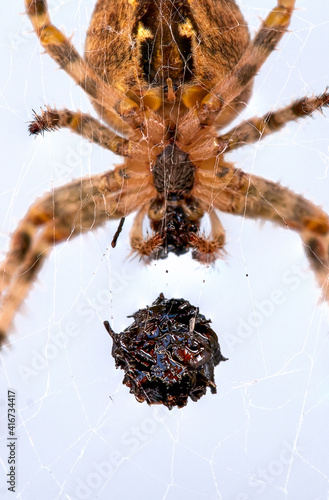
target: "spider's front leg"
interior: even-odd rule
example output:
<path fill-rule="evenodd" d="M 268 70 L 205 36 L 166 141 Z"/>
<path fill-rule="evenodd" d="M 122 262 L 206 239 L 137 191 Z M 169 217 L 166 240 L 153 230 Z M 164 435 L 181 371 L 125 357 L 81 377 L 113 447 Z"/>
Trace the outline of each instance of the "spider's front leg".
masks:
<path fill-rule="evenodd" d="M 46 0 L 25 0 L 26 10 L 41 44 L 45 50 L 59 65 L 63 70 L 67 72 L 84 91 L 88 94 L 91 99 L 99 104 L 101 108 L 108 110 L 112 120 L 112 124 L 114 128 L 119 128 L 124 133 L 131 131 L 130 127 L 134 128 L 140 126 L 143 120 L 142 114 L 138 105 L 113 86 L 106 84 L 104 80 L 100 78 L 94 70 L 79 54 L 69 39 L 51 23 Z"/>
<path fill-rule="evenodd" d="M 56 189 L 33 204 L 13 234 L 8 253 L 0 268 L 0 286 L 2 292 L 0 314 L 0 344 L 5 340 L 7 331 L 17 310 L 27 294 L 42 264 L 54 245 L 80 233 L 91 230 L 102 224 L 107 220 L 120 218 L 135 210 L 137 206 L 154 195 L 153 190 L 150 186 L 144 185 L 141 176 L 136 176 L 131 172 L 126 176 L 124 169 L 120 166 L 113 171 L 83 179 L 74 181 L 67 185 Z"/>
<path fill-rule="evenodd" d="M 234 169 L 234 175 L 230 172 L 224 188 L 223 185 L 224 178 L 219 179 L 213 174 L 206 174 L 204 186 L 196 186 L 195 193 L 202 201 L 224 212 L 254 218 L 270 220 L 280 225 L 297 231 L 300 235 L 303 242 L 312 268 L 322 289 L 323 297 L 329 302 L 329 217 L 322 209 L 303 197 L 278 184 L 253 175 L 248 175 L 241 171 Z"/>
<path fill-rule="evenodd" d="M 257 142 L 265 137 L 282 129 L 288 122 L 312 115 L 317 110 L 321 111 L 323 107 L 329 107 L 329 93 L 327 92 L 315 97 L 305 97 L 295 101 L 291 104 L 281 109 L 268 113 L 261 117 L 254 117 L 241 123 L 235 128 L 220 136 L 216 139 L 218 146 L 218 153 L 227 152 L 238 148 L 248 144 Z"/>
<path fill-rule="evenodd" d="M 67 128 L 93 143 L 95 143 L 112 152 L 121 156 L 128 156 L 130 144 L 128 140 L 121 137 L 112 132 L 108 127 L 101 124 L 98 120 L 87 114 L 79 112 L 74 112 L 67 109 L 61 110 L 53 109 L 47 106 L 46 110 L 41 110 L 41 114 L 34 113 L 34 120 L 29 123 L 29 131 L 31 135 L 36 135 L 62 128 Z"/>

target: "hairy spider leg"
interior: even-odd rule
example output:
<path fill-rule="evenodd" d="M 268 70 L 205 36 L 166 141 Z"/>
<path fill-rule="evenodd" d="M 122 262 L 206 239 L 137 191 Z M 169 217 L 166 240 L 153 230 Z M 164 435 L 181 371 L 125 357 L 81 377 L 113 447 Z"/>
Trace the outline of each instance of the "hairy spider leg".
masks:
<path fill-rule="evenodd" d="M 217 153 L 228 152 L 248 144 L 257 142 L 267 136 L 282 129 L 288 122 L 296 120 L 302 117 L 308 117 L 317 110 L 321 111 L 322 107 L 329 107 L 329 93 L 325 93 L 316 97 L 305 97 L 295 101 L 289 105 L 276 111 L 270 112 L 261 117 L 254 117 L 243 122 L 233 129 L 218 137 L 216 141 L 218 145 Z"/>
<path fill-rule="evenodd" d="M 73 45 L 66 36 L 51 23 L 46 0 L 25 0 L 26 10 L 41 44 L 45 50 L 59 65 L 65 72 L 69 74 L 80 87 L 88 94 L 90 98 L 109 111 L 114 123 L 111 123 L 114 129 L 118 129 L 123 133 L 129 133 L 130 127 L 135 128 L 140 126 L 143 120 L 143 115 L 137 103 L 128 98 L 121 92 L 101 79 L 87 62 L 82 58 Z"/>
<path fill-rule="evenodd" d="M 247 48 L 244 54 L 234 68 L 229 76 L 213 88 L 203 99 L 197 112 L 201 125 L 210 125 L 214 123 L 222 110 L 232 102 L 252 80 L 271 53 L 275 48 L 288 28 L 294 8 L 295 0 L 278 0 L 278 4 L 270 13 L 262 24 L 259 30 Z"/>
<path fill-rule="evenodd" d="M 36 135 L 48 131 L 56 130 L 59 128 L 67 128 L 93 143 L 97 144 L 114 153 L 121 156 L 127 156 L 129 149 L 129 141 L 117 135 L 107 127 L 100 123 L 98 120 L 87 114 L 79 112 L 74 112 L 67 109 L 61 110 L 53 109 L 49 107 L 41 111 L 40 115 L 34 112 L 34 120 L 29 123 L 29 130 L 31 134 Z"/>
<path fill-rule="evenodd" d="M 108 220 L 121 218 L 136 210 L 139 205 L 154 196 L 154 188 L 142 182 L 144 177 L 134 176 L 131 171 L 128 177 L 119 166 L 113 171 L 74 181 L 67 185 L 56 189 L 32 205 L 12 236 L 9 251 L 1 266 L 0 273 L 0 284 L 2 293 L 0 315 L 0 343 L 5 339 L 7 331 L 17 310 L 27 294 L 42 264 L 54 245 L 64 241 L 82 232 L 86 232 L 96 228 Z"/>
<path fill-rule="evenodd" d="M 133 225 L 130 231 L 130 243 L 132 250 L 131 255 L 135 252 L 139 254 L 142 259 L 147 260 L 150 255 L 163 243 L 163 239 L 159 233 L 154 234 L 145 240 L 143 233 L 143 221 L 148 212 L 149 204 L 145 204 L 147 205 L 143 205 L 136 215 L 134 220 Z"/>
<path fill-rule="evenodd" d="M 208 214 L 211 225 L 211 237 L 206 238 L 206 235 L 200 236 L 194 233 L 190 233 L 189 238 L 191 245 L 194 249 L 193 254 L 193 258 L 204 264 L 211 264 L 215 262 L 218 257 L 223 257 L 225 252 L 224 247 L 226 239 L 225 235 L 225 231 L 215 211 L 208 206 Z"/>
<path fill-rule="evenodd" d="M 224 212 L 254 218 L 258 218 L 272 221 L 280 225 L 294 230 L 298 232 L 305 246 L 311 266 L 322 289 L 324 298 L 329 301 L 329 217 L 322 209 L 306 199 L 281 185 L 264 179 L 260 177 L 244 173 L 240 170 L 236 170 L 236 175 L 231 178 L 223 189 L 223 178 L 219 182 L 216 176 L 208 174 L 208 178 L 202 187 L 197 185 L 193 193 L 203 201 Z"/>

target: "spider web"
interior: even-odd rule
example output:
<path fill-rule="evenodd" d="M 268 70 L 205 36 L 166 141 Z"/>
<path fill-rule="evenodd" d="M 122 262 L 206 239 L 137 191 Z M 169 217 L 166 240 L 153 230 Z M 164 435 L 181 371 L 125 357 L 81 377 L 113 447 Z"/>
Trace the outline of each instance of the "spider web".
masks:
<path fill-rule="evenodd" d="M 9 498 L 6 481 L 8 469 L 7 426 L 7 389 L 15 390 L 17 401 L 17 477 L 15 498 L 27 500 L 44 499 L 156 499 L 292 500 L 329 499 L 329 436 L 326 425 L 329 420 L 329 328 L 328 307 L 319 302 L 319 292 L 297 234 L 253 221 L 220 215 L 227 234 L 227 257 L 210 270 L 200 266 L 189 256 L 173 257 L 146 267 L 136 259 L 130 260 L 128 234 L 132 219 L 128 218 L 115 250 L 108 249 L 118 223 L 109 223 L 106 227 L 63 244 L 53 251 L 16 320 L 10 348 L 1 351 L 0 498 Z M 6 251 L 10 235 L 34 198 L 79 176 L 105 171 L 119 159 L 64 130 L 35 140 L 28 136 L 26 122 L 31 116 L 31 110 L 47 104 L 94 113 L 84 95 L 41 49 L 26 17 L 18 15 L 24 3 L 6 2 L 1 20 L 1 100 L 2 124 L 1 247 Z M 190 402 L 184 409 L 171 411 L 138 403 L 121 383 L 123 374 L 115 368 L 111 353 L 111 342 L 101 322 L 108 319 L 117 333 L 131 322 L 125 317 L 155 300 L 160 291 L 167 297 L 183 297 L 200 308 L 218 334 L 223 354 L 231 359 L 216 369 L 217 395 L 208 394 L 197 403 Z M 259 73 L 252 102 L 240 120 L 286 105 L 294 98 L 323 92 L 329 81 L 327 49 L 329 45 L 329 22 L 327 0 L 319 0 L 313 9 L 306 0 L 298 0 L 290 31 Z M 288 125 L 281 133 L 231 154 L 228 159 L 236 162 L 242 169 L 282 183 L 320 205 L 329 213 L 329 128 L 327 119 L 318 112 L 314 118 Z M 65 28 L 66 35 L 75 31 L 74 42 L 81 52 L 94 1 L 49 0 L 49 6 L 54 23 Z M 254 34 L 260 20 L 275 4 L 275 0 L 242 0 L 238 2 Z"/>

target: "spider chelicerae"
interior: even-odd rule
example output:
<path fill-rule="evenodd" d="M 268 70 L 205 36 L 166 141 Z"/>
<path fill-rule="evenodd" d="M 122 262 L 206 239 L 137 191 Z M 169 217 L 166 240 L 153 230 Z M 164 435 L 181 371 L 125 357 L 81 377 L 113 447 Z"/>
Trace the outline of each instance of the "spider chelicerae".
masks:
<path fill-rule="evenodd" d="M 25 0 L 26 10 L 43 48 L 88 95 L 102 122 L 86 114 L 65 109 L 59 110 L 46 107 L 30 124 L 30 133 L 36 134 L 65 127 L 93 142 L 123 157 L 123 162 L 112 170 L 74 181 L 47 194 L 32 205 L 12 236 L 10 248 L 1 268 L 2 305 L 0 315 L 0 340 L 4 340 L 15 313 L 26 295 L 42 263 L 54 245 L 77 234 L 91 230 L 111 219 L 122 219 L 128 214 L 137 211 L 130 236 L 132 250 L 145 259 L 163 258 L 170 252 L 180 255 L 191 248 L 193 257 L 203 263 L 212 263 L 224 252 L 225 234 L 216 211 L 269 220 L 299 232 L 318 282 L 328 300 L 329 236 L 329 218 L 321 209 L 301 196 L 278 184 L 244 172 L 224 159 L 225 154 L 246 144 L 253 143 L 280 129 L 288 122 L 307 116 L 329 104 L 329 93 L 300 99 L 281 109 L 244 121 L 224 134 L 219 131 L 238 116 L 250 98 L 254 77 L 287 30 L 295 5 L 295 0 L 280 0 L 263 22 L 252 41 L 239 8 L 234 0 L 97 0 L 86 38 L 85 58 L 81 57 L 69 39 L 51 23 L 45 0 Z M 200 220 L 207 213 L 211 222 L 211 234 L 208 238 L 200 233 Z M 143 220 L 148 215 L 153 233 L 148 239 L 143 236 Z"/>

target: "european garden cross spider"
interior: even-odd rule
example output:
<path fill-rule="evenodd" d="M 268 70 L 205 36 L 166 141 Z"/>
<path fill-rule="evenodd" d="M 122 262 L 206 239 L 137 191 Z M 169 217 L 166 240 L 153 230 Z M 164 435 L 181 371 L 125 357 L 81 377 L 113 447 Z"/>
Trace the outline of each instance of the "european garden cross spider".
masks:
<path fill-rule="evenodd" d="M 287 30 L 296 0 L 280 0 L 267 17 L 252 41 L 242 15 L 234 0 L 97 0 L 87 35 L 84 60 L 69 41 L 50 21 L 46 0 L 25 0 L 27 13 L 44 49 L 75 81 L 89 96 L 103 123 L 84 113 L 47 108 L 30 123 L 30 132 L 34 134 L 65 127 L 123 157 L 124 163 L 102 174 L 76 180 L 47 194 L 32 205 L 12 236 L 10 248 L 1 268 L 2 309 L 0 314 L 1 340 L 5 339 L 6 333 L 16 311 L 26 295 L 42 263 L 54 244 L 96 227 L 111 219 L 119 219 L 137 210 L 130 237 L 132 250 L 147 259 L 166 256 L 170 250 L 178 255 L 192 248 L 193 257 L 204 263 L 212 262 L 223 252 L 225 232 L 214 210 L 256 218 L 267 219 L 298 231 L 325 297 L 329 299 L 327 283 L 329 263 L 329 218 L 319 207 L 280 185 L 246 173 L 224 160 L 224 154 L 249 143 L 253 143 L 280 129 L 288 122 L 311 114 L 329 103 L 329 93 L 301 99 L 282 109 L 246 121 L 221 136 L 218 131 L 232 121 L 246 105 L 250 97 L 254 77 Z M 212 228 L 209 239 L 199 234 L 200 220 L 206 212 L 209 216 Z M 143 238 L 142 223 L 146 214 L 155 233 L 147 239 Z"/>

